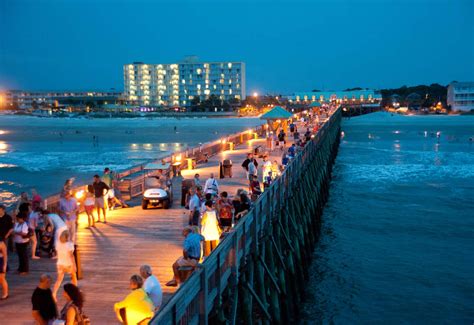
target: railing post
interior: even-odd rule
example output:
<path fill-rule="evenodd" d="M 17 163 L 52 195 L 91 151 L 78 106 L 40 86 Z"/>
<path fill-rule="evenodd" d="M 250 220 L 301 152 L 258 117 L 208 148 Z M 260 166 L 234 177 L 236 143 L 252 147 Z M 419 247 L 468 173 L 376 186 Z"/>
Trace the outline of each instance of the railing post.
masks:
<path fill-rule="evenodd" d="M 201 295 L 200 299 L 199 324 L 206 325 L 208 324 L 208 288 L 207 273 L 207 269 L 204 265 L 201 269 L 200 282 L 201 280 L 201 291 L 200 295 Z"/>

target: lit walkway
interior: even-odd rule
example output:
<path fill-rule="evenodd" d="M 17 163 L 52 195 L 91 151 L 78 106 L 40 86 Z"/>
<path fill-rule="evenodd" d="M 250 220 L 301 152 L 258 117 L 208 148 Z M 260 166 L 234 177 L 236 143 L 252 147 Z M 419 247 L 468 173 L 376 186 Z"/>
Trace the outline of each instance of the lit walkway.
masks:
<path fill-rule="evenodd" d="M 93 324 L 117 324 L 113 308 L 114 303 L 124 298 L 129 291 L 128 286 L 129 277 L 139 271 L 140 264 L 150 264 L 161 283 L 165 296 L 165 303 L 176 289 L 163 286 L 172 276 L 171 264 L 182 254 L 182 237 L 181 232 L 188 220 L 188 211 L 180 206 L 181 190 L 181 179 L 174 179 L 174 203 L 172 208 L 168 210 L 158 209 L 142 210 L 140 206 L 109 212 L 107 224 L 100 223 L 94 230 L 83 229 L 87 221 L 86 215 L 81 215 L 77 241 L 79 246 L 83 271 L 83 279 L 78 282 L 84 293 L 86 301 L 84 311 L 91 319 Z M 10 286 L 10 298 L 6 301 L 0 301 L 0 323 L 11 324 L 32 324 L 30 298 L 41 273 L 48 272 L 55 278 L 55 261 L 47 258 L 30 262 L 30 275 L 21 277 L 14 272 L 17 267 L 17 255 L 11 255 L 9 259 L 10 263 L 10 272 L 6 275 Z M 244 171 L 240 166 L 250 148 L 264 144 L 264 140 L 254 140 L 232 151 L 227 151 L 210 158 L 209 162 L 198 166 L 196 170 L 182 172 L 184 178 L 191 178 L 196 173 L 200 173 L 203 183 L 213 171 L 220 185 L 220 191 L 227 191 L 232 197 L 238 188 L 248 189 Z M 223 159 L 231 159 L 234 165 L 232 178 L 219 179 L 219 161 Z M 275 150 L 270 159 L 281 161 L 281 150 Z M 58 294 L 58 306 L 60 310 L 65 302 L 61 290 Z"/>

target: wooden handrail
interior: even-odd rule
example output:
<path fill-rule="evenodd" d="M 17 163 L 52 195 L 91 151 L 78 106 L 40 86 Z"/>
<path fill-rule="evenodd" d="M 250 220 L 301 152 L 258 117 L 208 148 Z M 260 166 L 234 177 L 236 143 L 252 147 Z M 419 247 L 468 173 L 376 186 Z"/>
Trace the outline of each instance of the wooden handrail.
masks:
<path fill-rule="evenodd" d="M 238 271 L 244 260 L 249 257 L 250 253 L 258 244 L 260 237 L 265 235 L 265 231 L 270 225 L 274 212 L 279 210 L 282 205 L 281 195 L 291 195 L 290 188 L 286 183 L 293 178 L 298 179 L 303 170 L 303 163 L 307 163 L 307 156 L 314 156 L 327 135 L 331 127 L 339 127 L 341 116 L 341 111 L 340 107 L 335 110 L 331 116 L 317 132 L 314 138 L 290 163 L 279 178 L 275 180 L 269 188 L 258 199 L 250 210 L 220 243 L 187 281 L 180 287 L 166 304 L 153 318 L 149 323 L 154 325 L 207 323 L 208 314 L 213 309 L 216 299 L 229 284 L 231 270 Z M 216 281 L 216 273 L 219 277 Z"/>

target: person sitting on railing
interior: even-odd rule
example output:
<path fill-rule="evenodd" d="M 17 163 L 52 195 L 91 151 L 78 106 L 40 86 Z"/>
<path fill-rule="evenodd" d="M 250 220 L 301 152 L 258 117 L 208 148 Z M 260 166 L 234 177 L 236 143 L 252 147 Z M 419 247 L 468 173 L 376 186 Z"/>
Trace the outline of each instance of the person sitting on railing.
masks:
<path fill-rule="evenodd" d="M 201 257 L 201 243 L 204 239 L 204 237 L 197 233 L 193 232 L 193 228 L 191 226 L 187 226 L 182 233 L 185 238 L 183 245 L 183 256 L 177 259 L 175 263 L 172 266 L 174 275 L 173 279 L 166 283 L 166 286 L 171 286 L 176 287 L 181 280 L 179 276 L 179 268 L 184 267 L 188 267 L 195 268 L 199 261 Z"/>
<path fill-rule="evenodd" d="M 152 301 L 143 288 L 143 279 L 138 275 L 132 275 L 129 286 L 132 291 L 125 299 L 119 302 L 115 303 L 114 308 L 117 317 L 120 322 L 124 324 L 134 325 L 139 324 L 148 324 L 149 319 L 153 316 L 154 307 Z"/>
<path fill-rule="evenodd" d="M 163 295 L 162 290 L 160 283 L 156 277 L 153 273 L 151 267 L 148 265 L 142 265 L 140 268 L 140 273 L 141 277 L 145 280 L 143 286 L 144 289 L 153 303 L 156 311 L 161 307 Z"/>

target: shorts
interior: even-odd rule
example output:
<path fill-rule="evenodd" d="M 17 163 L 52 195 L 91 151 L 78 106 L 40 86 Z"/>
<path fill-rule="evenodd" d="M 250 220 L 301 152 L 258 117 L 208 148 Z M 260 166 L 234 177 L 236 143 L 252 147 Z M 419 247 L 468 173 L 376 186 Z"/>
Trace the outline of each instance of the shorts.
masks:
<path fill-rule="evenodd" d="M 3 274 L 4 263 L 6 263 L 6 260 L 5 262 L 4 257 L 0 257 L 0 274 Z"/>
<path fill-rule="evenodd" d="M 111 199 L 115 197 L 114 192 L 114 190 L 113 189 L 109 189 L 109 190 L 106 195 L 106 198 Z"/>
<path fill-rule="evenodd" d="M 187 259 L 183 258 L 185 257 L 181 257 L 175 262 L 177 263 L 179 267 L 189 266 L 194 267 L 198 264 L 198 260 L 189 258 Z"/>
<path fill-rule="evenodd" d="M 72 265 L 67 266 L 65 265 L 57 265 L 57 269 L 58 273 L 62 272 L 66 274 L 72 274 L 73 272 L 73 270 Z"/>
<path fill-rule="evenodd" d="M 91 205 L 87 205 L 89 206 L 84 206 L 85 211 L 90 214 L 93 212 L 95 206 Z"/>
<path fill-rule="evenodd" d="M 103 197 L 96 197 L 95 200 L 95 207 L 100 208 L 105 208 L 105 198 Z"/>

